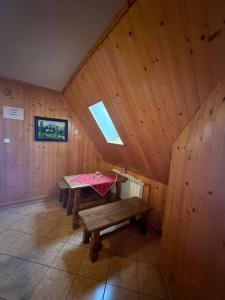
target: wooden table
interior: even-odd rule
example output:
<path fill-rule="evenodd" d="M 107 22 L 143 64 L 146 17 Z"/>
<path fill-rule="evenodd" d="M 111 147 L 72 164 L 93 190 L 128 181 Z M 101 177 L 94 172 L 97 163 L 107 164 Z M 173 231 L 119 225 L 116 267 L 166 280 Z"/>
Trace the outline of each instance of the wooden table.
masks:
<path fill-rule="evenodd" d="M 69 176 L 64 176 L 64 180 L 66 181 L 69 186 L 69 197 L 67 207 L 67 215 L 69 215 L 73 213 L 73 227 L 74 229 L 78 227 L 78 220 L 79 218 L 78 213 L 80 209 L 80 195 L 81 189 L 86 189 L 84 188 L 90 187 L 90 185 L 84 184 L 79 184 L 70 182 L 70 180 L 76 175 L 73 175 Z M 126 182 L 127 178 L 118 174 L 117 173 L 116 186 L 116 193 L 115 200 L 120 200 L 121 188 L 121 183 Z M 99 205 L 104 203 L 100 201 Z"/>
<path fill-rule="evenodd" d="M 147 233 L 148 217 L 148 212 L 150 209 L 146 202 L 137 197 L 127 199 L 111 203 L 82 211 L 78 213 L 84 222 L 83 243 L 88 243 L 91 236 L 90 253 L 90 258 L 92 262 L 98 259 L 98 252 L 101 246 L 100 241 L 100 231 L 125 221 L 134 219 L 137 215 L 141 215 L 140 226 L 142 233 Z"/>

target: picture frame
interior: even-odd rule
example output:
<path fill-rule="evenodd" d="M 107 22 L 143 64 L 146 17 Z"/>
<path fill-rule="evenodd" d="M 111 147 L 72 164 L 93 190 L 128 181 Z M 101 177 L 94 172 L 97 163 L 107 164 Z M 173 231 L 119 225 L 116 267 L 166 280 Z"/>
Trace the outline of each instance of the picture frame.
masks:
<path fill-rule="evenodd" d="M 47 117 L 36 116 L 34 117 L 35 137 L 35 141 L 50 141 L 63 142 L 67 142 L 68 140 L 68 120 L 64 119 L 53 118 Z"/>

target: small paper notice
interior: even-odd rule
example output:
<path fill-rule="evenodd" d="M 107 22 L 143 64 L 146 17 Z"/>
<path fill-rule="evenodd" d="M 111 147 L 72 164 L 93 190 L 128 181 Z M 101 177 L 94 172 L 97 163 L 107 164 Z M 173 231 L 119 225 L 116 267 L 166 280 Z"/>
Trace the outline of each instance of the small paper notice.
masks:
<path fill-rule="evenodd" d="M 20 120 L 24 120 L 24 110 L 23 108 L 19 108 L 7 106 L 3 106 L 3 118 L 15 119 Z"/>

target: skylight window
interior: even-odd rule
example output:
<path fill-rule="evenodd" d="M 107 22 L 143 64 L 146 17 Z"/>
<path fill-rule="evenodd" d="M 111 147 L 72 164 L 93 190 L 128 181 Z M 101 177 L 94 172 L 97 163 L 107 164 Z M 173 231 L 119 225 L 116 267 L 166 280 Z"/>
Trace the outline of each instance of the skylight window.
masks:
<path fill-rule="evenodd" d="M 105 138 L 108 144 L 109 143 L 123 145 L 123 143 L 109 115 L 103 102 L 101 101 L 97 103 L 88 107 L 92 115 L 100 129 Z"/>

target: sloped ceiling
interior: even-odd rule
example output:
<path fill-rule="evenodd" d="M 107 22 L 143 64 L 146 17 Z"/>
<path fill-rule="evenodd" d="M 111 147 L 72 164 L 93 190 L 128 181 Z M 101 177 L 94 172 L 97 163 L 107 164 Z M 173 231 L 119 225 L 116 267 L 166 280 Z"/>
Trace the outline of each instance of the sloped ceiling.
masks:
<path fill-rule="evenodd" d="M 214 1 L 210 0 L 162 1 L 137 0 L 113 30 L 99 47 L 66 89 L 65 94 L 72 104 L 80 120 L 105 160 L 111 163 L 116 164 L 165 183 L 168 181 L 172 144 L 206 98 L 217 82 L 225 74 L 225 1 L 221 0 Z M 107 144 L 86 107 L 100 100 L 103 100 L 126 146 L 118 146 Z"/>
<path fill-rule="evenodd" d="M 125 2 L 125 0 L 115 0 L 111 1 L 103 0 L 46 0 L 42 1 L 28 0 L 19 0 L 1 1 L 0 2 L 0 76 L 11 78 L 60 91 L 62 90 L 74 71 L 83 59 L 114 16 Z"/>

